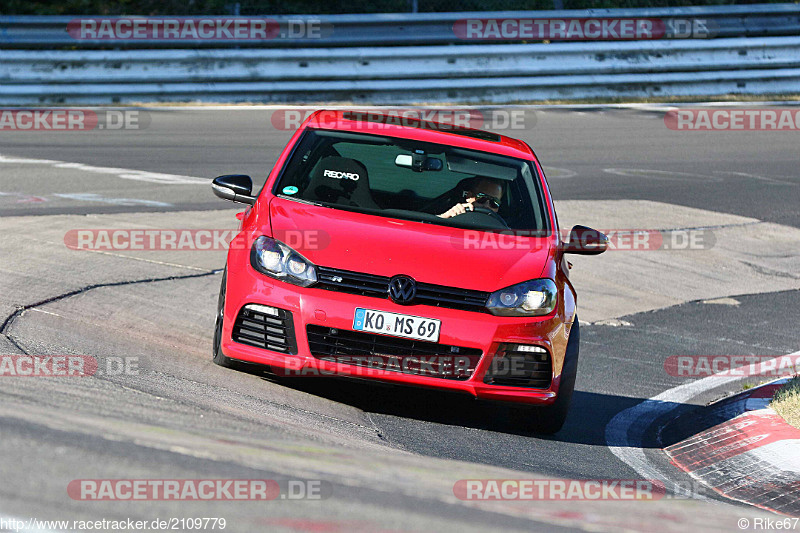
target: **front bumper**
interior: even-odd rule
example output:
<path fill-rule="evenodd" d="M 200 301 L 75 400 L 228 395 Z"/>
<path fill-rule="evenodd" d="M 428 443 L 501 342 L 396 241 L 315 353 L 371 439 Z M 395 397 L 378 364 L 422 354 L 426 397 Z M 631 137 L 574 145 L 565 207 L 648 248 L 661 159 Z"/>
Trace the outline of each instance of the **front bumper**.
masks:
<path fill-rule="evenodd" d="M 558 310 L 550 316 L 534 318 L 502 317 L 487 314 L 421 305 L 400 306 L 390 300 L 355 295 L 314 288 L 303 288 L 272 279 L 254 270 L 250 264 L 248 253 L 229 254 L 228 275 L 222 343 L 222 351 L 227 357 L 287 370 L 287 375 L 306 376 L 338 375 L 365 378 L 394 383 L 463 392 L 481 399 L 536 404 L 549 404 L 555 401 L 570 327 Z M 306 326 L 313 325 L 351 331 L 356 307 L 434 318 L 442 321 L 439 343 L 460 347 L 480 349 L 482 356 L 468 379 L 457 380 L 333 362 L 316 357 L 310 352 Z M 547 389 L 493 385 L 483 381 L 499 348 L 505 343 L 536 345 L 546 348 L 551 355 L 553 376 Z M 290 311 L 296 343 L 289 354 L 240 343 L 232 340 L 234 322 L 241 309 L 248 304 L 257 304 Z"/>

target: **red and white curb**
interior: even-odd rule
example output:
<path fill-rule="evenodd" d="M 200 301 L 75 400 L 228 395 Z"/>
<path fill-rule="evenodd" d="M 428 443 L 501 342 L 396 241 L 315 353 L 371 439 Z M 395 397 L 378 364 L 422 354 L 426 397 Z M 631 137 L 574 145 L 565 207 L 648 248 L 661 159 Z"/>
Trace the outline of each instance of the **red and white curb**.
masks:
<path fill-rule="evenodd" d="M 726 497 L 785 515 L 800 517 L 800 429 L 794 428 L 768 406 L 775 392 L 790 379 L 785 378 L 744 392 L 724 402 L 724 409 L 736 416 L 731 419 L 703 431 L 685 440 L 664 449 L 673 464 Z"/>

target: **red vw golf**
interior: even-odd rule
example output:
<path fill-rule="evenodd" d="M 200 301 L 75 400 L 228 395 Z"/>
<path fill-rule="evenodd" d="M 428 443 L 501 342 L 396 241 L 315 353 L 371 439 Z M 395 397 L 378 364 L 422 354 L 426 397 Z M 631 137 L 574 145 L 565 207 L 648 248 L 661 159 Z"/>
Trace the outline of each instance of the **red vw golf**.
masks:
<path fill-rule="evenodd" d="M 531 148 L 524 142 L 484 131 L 365 112 L 317 111 L 294 134 L 257 196 L 247 175 L 229 175 L 216 178 L 211 186 L 219 197 L 250 205 L 242 217 L 241 231 L 230 247 L 220 292 L 213 347 L 213 362 L 230 367 L 245 362 L 267 365 L 285 375 L 344 375 L 467 393 L 481 399 L 522 404 L 531 429 L 544 433 L 557 432 L 564 423 L 575 382 L 579 349 L 579 328 L 576 316 L 576 294 L 570 282 L 564 253 L 598 254 L 607 249 L 604 235 L 576 225 L 567 243 L 561 240 L 551 196 L 541 167 Z"/>

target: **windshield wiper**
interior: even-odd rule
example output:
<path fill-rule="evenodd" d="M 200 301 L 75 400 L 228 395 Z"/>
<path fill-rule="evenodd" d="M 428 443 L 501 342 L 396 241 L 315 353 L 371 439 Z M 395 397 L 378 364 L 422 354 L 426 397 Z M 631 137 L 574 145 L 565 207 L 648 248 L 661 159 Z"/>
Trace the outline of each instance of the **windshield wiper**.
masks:
<path fill-rule="evenodd" d="M 329 207 L 321 203 L 308 200 L 292 196 L 286 195 L 280 193 L 276 195 L 276 196 L 306 204 L 318 206 L 323 207 Z"/>

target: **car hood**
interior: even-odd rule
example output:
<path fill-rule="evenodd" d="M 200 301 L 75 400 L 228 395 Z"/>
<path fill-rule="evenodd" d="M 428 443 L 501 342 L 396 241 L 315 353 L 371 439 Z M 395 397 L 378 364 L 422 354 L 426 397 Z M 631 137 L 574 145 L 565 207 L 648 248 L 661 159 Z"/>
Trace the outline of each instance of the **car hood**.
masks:
<path fill-rule="evenodd" d="M 404 274 L 422 282 L 490 292 L 540 276 L 551 252 L 552 238 L 503 235 L 475 230 L 467 230 L 333 209 L 274 197 L 269 207 L 272 235 L 301 253 L 316 265 L 386 276 Z"/>

